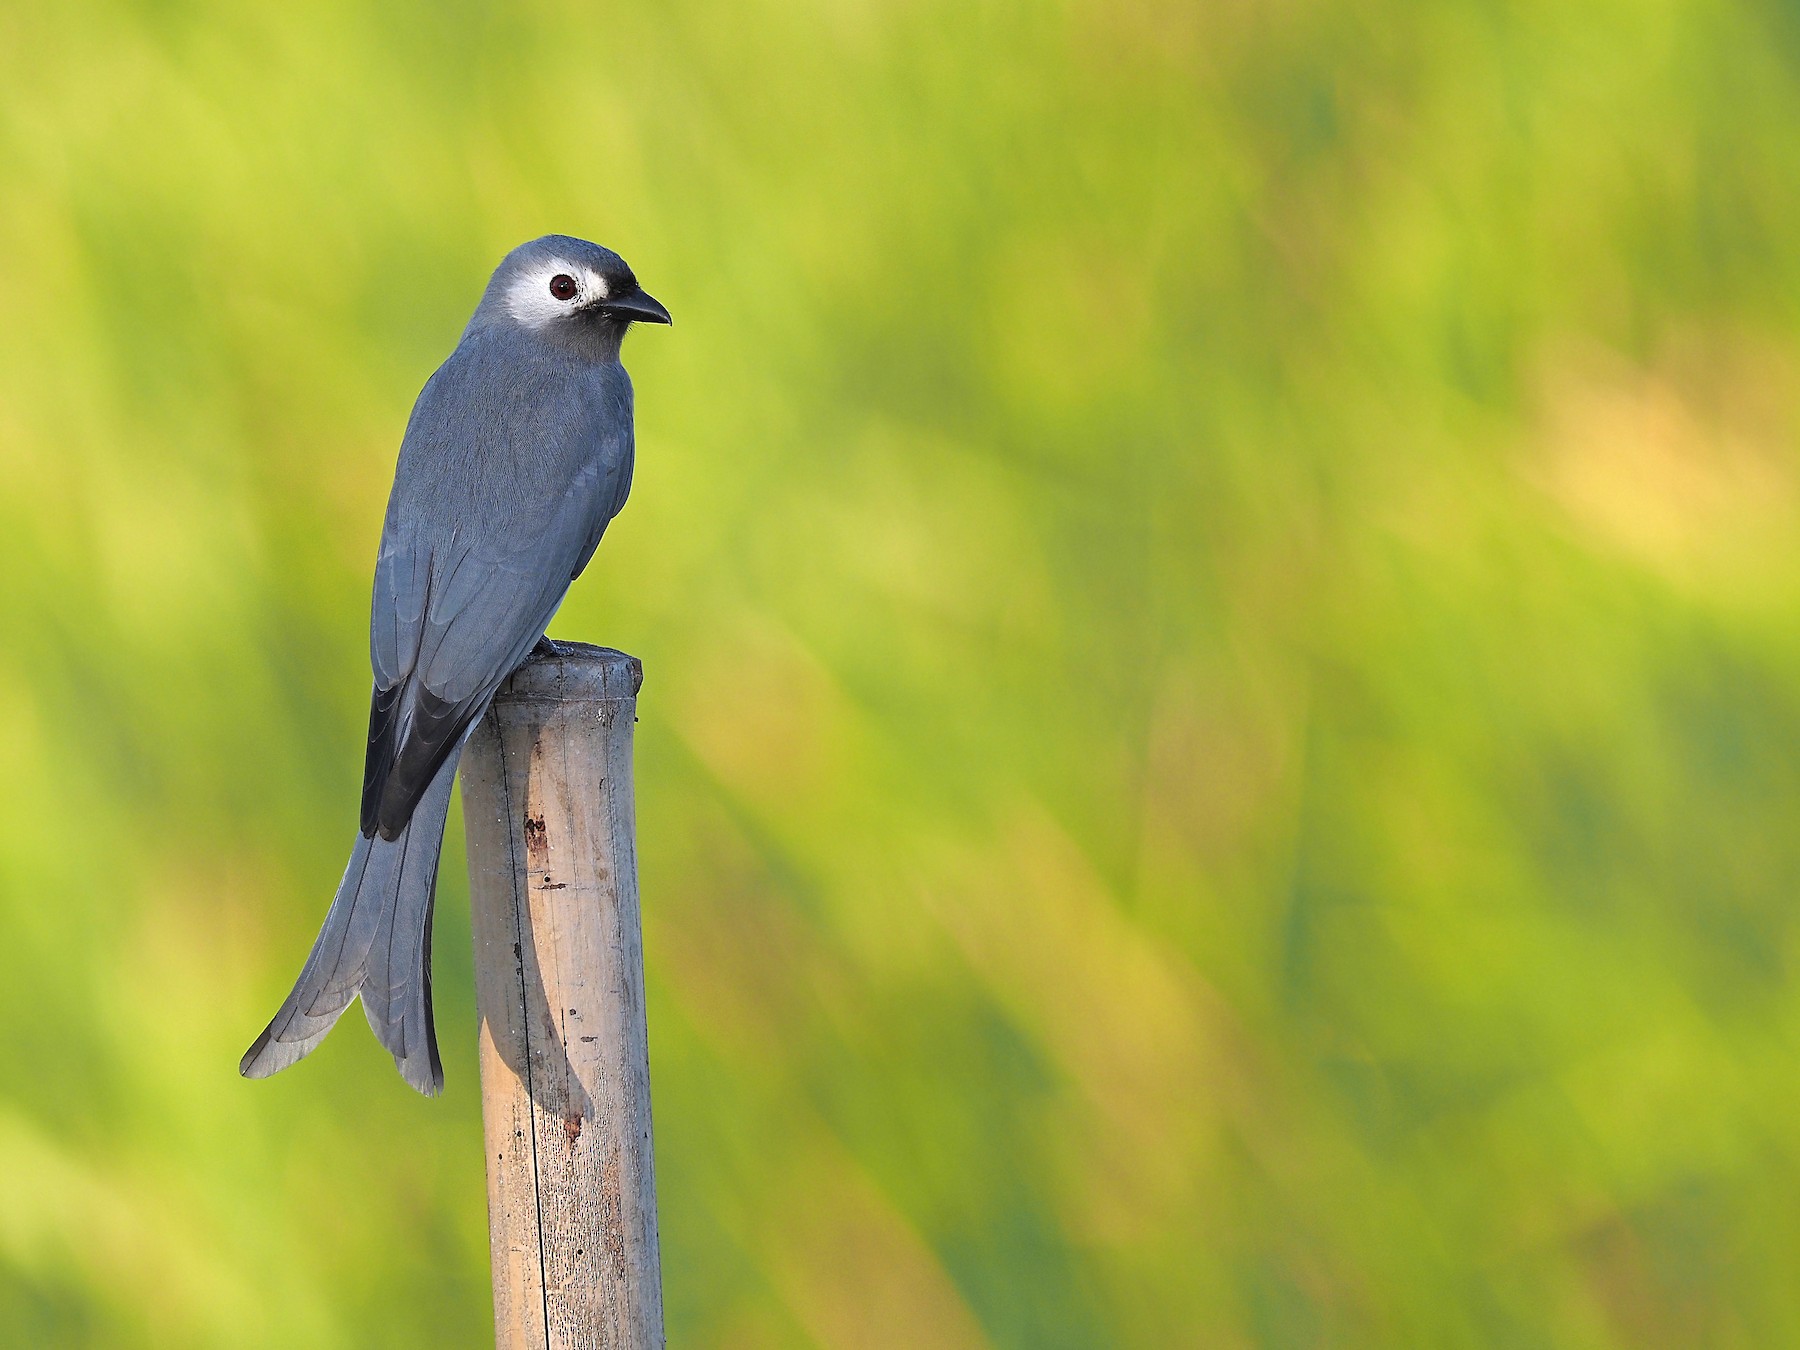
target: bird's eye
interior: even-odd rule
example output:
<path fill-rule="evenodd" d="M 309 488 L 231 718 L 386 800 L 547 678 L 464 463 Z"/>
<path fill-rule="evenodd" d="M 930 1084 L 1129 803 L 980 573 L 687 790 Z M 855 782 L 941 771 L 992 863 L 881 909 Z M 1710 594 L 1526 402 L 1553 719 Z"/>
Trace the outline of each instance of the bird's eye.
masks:
<path fill-rule="evenodd" d="M 578 286 L 574 278 L 566 274 L 557 274 L 549 281 L 549 289 L 552 296 L 560 301 L 566 301 L 573 298 L 577 294 Z"/>

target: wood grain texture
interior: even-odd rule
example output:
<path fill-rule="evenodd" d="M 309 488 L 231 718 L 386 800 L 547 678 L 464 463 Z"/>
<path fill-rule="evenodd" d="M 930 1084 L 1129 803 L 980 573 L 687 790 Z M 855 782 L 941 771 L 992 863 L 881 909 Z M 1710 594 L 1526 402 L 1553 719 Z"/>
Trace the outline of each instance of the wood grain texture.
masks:
<path fill-rule="evenodd" d="M 504 685 L 465 750 L 461 774 L 471 882 L 497 1344 L 504 1350 L 659 1350 L 664 1345 L 635 844 L 632 749 L 640 663 L 621 652 L 561 643 L 558 656 L 535 656 Z"/>

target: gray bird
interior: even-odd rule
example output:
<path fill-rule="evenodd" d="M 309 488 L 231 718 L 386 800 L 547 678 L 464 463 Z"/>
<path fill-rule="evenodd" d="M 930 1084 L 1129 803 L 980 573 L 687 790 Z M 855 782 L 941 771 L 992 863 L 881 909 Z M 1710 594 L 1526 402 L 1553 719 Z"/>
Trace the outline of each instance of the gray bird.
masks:
<path fill-rule="evenodd" d="M 358 839 L 319 936 L 290 995 L 239 1064 L 245 1077 L 264 1078 L 298 1061 L 318 1045 L 353 998 L 360 995 L 370 1026 L 409 1084 L 431 1096 L 443 1087 L 430 992 L 430 934 L 437 870 L 451 787 L 462 746 L 500 685 L 538 644 L 573 579 L 581 573 L 630 490 L 634 459 L 633 388 L 620 362 L 621 342 L 632 323 L 672 321 L 617 254 L 589 242 L 552 234 L 516 248 L 498 266 L 456 348 L 421 391 L 404 434 L 375 569 L 370 640 L 374 680 Z"/>

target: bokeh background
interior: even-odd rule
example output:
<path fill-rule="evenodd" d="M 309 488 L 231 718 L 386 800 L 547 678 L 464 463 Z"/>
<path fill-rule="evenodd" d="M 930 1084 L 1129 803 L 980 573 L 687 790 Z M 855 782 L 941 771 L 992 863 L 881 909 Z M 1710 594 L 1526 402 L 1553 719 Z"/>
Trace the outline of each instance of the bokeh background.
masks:
<path fill-rule="evenodd" d="M 453 823 L 438 919 L 436 984 L 450 1088 L 434 1103 L 407 1092 L 355 1015 L 299 1070 L 251 1085 L 234 1065 L 297 971 L 349 848 L 365 719 L 367 582 L 403 420 L 506 248 L 553 229 L 616 246 L 678 318 L 627 343 L 640 403 L 636 493 L 552 630 L 644 658 L 638 792 L 670 1344 L 699 1347 L 1765 1347 L 1800 1344 L 1800 991 L 1795 982 L 1800 853 L 1800 10 L 1769 0 L 1478 3 L 1137 0 L 671 0 L 657 5 L 0 1 L 0 1342 L 26 1347 L 432 1347 L 483 1343 L 490 1315 L 465 878 Z"/>

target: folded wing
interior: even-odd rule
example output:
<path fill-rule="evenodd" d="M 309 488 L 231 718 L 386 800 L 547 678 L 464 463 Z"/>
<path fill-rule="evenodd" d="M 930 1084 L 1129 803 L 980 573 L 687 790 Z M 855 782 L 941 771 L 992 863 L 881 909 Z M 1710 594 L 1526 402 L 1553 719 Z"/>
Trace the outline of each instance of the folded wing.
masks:
<path fill-rule="evenodd" d="M 391 525 L 377 563 L 371 649 L 375 674 L 361 810 L 361 832 L 391 840 L 399 834 L 438 771 L 505 680 L 543 634 L 580 564 L 586 561 L 622 495 L 615 480 L 630 469 L 628 456 L 623 467 L 600 462 L 580 471 L 550 518 L 515 538 L 474 540 L 453 529 L 408 529 L 404 521 Z"/>

